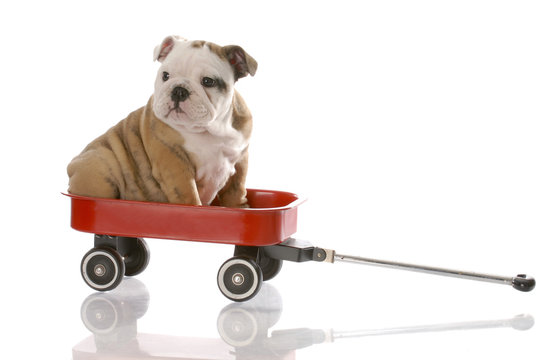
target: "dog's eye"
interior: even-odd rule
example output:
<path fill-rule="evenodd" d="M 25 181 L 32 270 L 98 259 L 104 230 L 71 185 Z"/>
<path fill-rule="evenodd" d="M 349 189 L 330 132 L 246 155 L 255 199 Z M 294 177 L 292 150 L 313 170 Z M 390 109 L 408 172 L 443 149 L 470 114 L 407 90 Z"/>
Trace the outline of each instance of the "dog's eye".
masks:
<path fill-rule="evenodd" d="M 162 76 L 162 80 L 165 81 L 169 80 L 170 76 L 168 72 L 163 72 Z"/>
<path fill-rule="evenodd" d="M 202 85 L 205 87 L 212 87 L 216 86 L 217 83 L 216 80 L 213 79 L 208 77 L 204 77 L 202 80 Z"/>

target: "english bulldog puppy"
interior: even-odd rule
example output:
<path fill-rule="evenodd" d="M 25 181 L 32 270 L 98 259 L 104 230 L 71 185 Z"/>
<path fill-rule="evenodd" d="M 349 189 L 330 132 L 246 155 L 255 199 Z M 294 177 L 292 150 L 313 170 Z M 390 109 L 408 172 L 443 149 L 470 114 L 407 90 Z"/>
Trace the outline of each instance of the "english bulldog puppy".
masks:
<path fill-rule="evenodd" d="M 239 78 L 256 74 L 257 62 L 239 46 L 220 46 L 206 41 L 190 41 L 174 36 L 168 36 L 154 51 L 154 59 L 161 63 L 154 85 L 154 93 L 145 106 L 131 113 L 124 119 L 92 142 L 68 164 L 69 193 L 86 196 L 195 205 L 209 205 L 217 198 L 221 206 L 247 207 L 245 181 L 247 170 L 248 146 L 252 128 L 252 117 L 244 101 L 233 87 Z"/>

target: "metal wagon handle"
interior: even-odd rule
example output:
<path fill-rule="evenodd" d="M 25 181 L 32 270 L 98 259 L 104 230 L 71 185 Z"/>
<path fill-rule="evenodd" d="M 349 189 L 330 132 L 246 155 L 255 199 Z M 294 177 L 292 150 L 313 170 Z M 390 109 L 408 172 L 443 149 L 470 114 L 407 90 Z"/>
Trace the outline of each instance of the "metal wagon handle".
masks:
<path fill-rule="evenodd" d="M 375 259 L 333 253 L 330 257 L 333 260 L 328 262 L 344 262 L 383 267 L 412 271 L 444 276 L 473 280 L 509 285 L 518 290 L 524 292 L 528 292 L 534 289 L 536 282 L 534 278 L 525 274 L 519 274 L 514 277 L 508 277 L 497 275 L 473 272 L 465 271 L 429 266 L 398 262 Z M 324 250 L 329 252 L 332 250 Z"/>
<path fill-rule="evenodd" d="M 308 261 L 327 262 L 331 263 L 338 262 L 344 262 L 398 269 L 432 274 L 494 283 L 506 285 L 510 285 L 519 291 L 526 292 L 533 290 L 536 284 L 536 282 L 534 278 L 525 274 L 519 274 L 513 277 L 509 277 L 473 272 L 457 270 L 399 262 L 368 258 L 356 256 L 339 254 L 332 250 L 312 246 L 309 242 L 290 238 L 283 243 L 265 248 L 265 253 L 274 258 L 298 262 Z"/>

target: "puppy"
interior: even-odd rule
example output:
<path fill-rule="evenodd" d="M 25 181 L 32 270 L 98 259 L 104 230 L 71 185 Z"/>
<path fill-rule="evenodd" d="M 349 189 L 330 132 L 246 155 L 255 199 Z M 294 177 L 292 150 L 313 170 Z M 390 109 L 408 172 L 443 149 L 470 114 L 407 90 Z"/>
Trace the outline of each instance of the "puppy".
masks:
<path fill-rule="evenodd" d="M 69 177 L 69 193 L 86 196 L 197 205 L 209 205 L 216 197 L 222 207 L 247 207 L 245 183 L 247 170 L 248 146 L 252 128 L 252 117 L 243 99 L 233 88 L 237 80 L 248 75 L 254 76 L 258 63 L 239 46 L 220 46 L 206 41 L 188 41 L 180 37 L 168 36 L 154 51 L 154 59 L 161 63 L 155 82 L 153 95 L 145 106 L 133 112 L 90 144 L 70 162 L 67 169 Z"/>

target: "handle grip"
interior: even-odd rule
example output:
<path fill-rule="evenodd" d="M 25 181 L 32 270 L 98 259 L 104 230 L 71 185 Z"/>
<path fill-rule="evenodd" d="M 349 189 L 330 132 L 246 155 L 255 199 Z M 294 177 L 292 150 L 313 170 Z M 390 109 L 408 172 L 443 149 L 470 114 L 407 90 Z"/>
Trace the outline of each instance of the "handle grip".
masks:
<path fill-rule="evenodd" d="M 517 276 L 513 278 L 512 282 L 512 286 L 516 289 L 523 292 L 528 292 L 534 289 L 536 285 L 536 282 L 534 278 L 525 274 L 518 274 Z"/>

